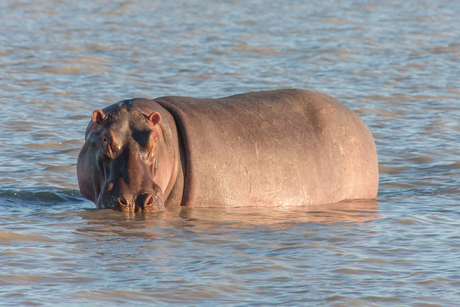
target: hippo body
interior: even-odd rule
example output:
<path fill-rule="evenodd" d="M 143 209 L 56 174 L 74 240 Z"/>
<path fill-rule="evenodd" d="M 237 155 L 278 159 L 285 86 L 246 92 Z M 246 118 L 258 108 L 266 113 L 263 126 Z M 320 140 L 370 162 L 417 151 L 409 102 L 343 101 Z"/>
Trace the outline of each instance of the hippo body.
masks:
<path fill-rule="evenodd" d="M 311 91 L 286 89 L 282 90 L 249 93 L 216 99 L 202 99 L 186 97 L 163 97 L 152 100 L 142 99 L 125 100 L 102 110 L 95 111 L 86 134 L 86 141 L 79 156 L 77 167 L 80 190 L 85 197 L 95 202 L 98 208 L 114 208 L 124 211 L 148 211 L 161 210 L 166 206 L 214 207 L 315 205 L 338 202 L 345 199 L 372 198 L 376 197 L 378 186 L 378 171 L 376 150 L 372 134 L 360 118 L 353 112 L 328 95 Z"/>

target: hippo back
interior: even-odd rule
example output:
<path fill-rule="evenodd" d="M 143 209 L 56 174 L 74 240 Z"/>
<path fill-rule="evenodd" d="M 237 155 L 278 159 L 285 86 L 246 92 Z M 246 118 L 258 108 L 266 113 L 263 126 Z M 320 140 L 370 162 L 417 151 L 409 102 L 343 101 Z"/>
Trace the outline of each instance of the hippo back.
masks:
<path fill-rule="evenodd" d="M 376 150 L 372 134 L 362 120 L 353 112 L 328 95 L 311 91 L 286 89 L 282 90 L 249 93 L 216 99 L 203 99 L 184 97 L 163 97 L 154 100 L 173 115 L 180 133 L 185 152 L 185 184 L 182 205 L 197 207 L 238 206 L 279 206 L 332 203 L 347 199 L 376 197 L 378 186 L 378 171 Z"/>

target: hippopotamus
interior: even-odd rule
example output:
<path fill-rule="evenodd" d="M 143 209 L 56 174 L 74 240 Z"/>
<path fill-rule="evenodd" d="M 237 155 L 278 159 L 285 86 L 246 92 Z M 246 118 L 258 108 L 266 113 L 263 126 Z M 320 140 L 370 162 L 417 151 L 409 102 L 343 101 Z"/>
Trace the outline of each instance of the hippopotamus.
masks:
<path fill-rule="evenodd" d="M 378 166 L 376 149 L 373 137 L 369 129 L 358 115 L 327 94 L 299 89 L 282 89 L 269 91 L 253 92 L 215 99 L 169 96 L 153 99 L 139 98 L 124 100 L 94 112 L 85 134 L 85 142 L 78 157 L 77 172 L 80 191 L 84 197 L 94 202 L 97 208 L 108 208 L 130 212 L 145 212 L 160 211 L 173 206 L 206 207 L 279 206 L 319 205 L 339 202 L 346 199 L 376 198 L 378 188 Z"/>

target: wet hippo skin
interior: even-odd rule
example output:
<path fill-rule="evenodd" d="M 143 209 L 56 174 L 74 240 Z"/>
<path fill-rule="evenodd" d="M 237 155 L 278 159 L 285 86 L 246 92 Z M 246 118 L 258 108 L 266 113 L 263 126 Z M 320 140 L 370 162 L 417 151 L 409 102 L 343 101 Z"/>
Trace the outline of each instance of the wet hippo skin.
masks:
<path fill-rule="evenodd" d="M 316 205 L 336 202 L 346 199 L 375 198 L 378 190 L 378 174 L 377 155 L 374 140 L 368 128 L 356 114 L 333 98 L 323 93 L 292 89 L 248 93 L 217 99 L 205 99 L 169 96 L 151 100 L 142 98 L 121 101 L 102 110 L 95 111 L 86 132 L 85 143 L 78 157 L 77 169 L 78 181 L 82 195 L 95 203 L 98 208 L 111 208 L 123 211 L 157 211 L 169 206 L 211 207 Z"/>

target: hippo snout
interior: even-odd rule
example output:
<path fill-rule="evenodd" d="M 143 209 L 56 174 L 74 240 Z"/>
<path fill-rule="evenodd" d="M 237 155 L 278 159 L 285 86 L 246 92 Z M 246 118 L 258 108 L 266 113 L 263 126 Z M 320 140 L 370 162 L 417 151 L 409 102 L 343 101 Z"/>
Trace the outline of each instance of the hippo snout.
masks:
<path fill-rule="evenodd" d="M 149 212 L 162 211 L 165 209 L 164 205 L 163 196 L 161 191 L 149 191 L 141 193 L 135 197 L 129 195 L 125 195 L 121 194 L 117 196 L 114 196 L 105 200 L 100 208 L 113 209 L 118 211 L 127 212 Z"/>

